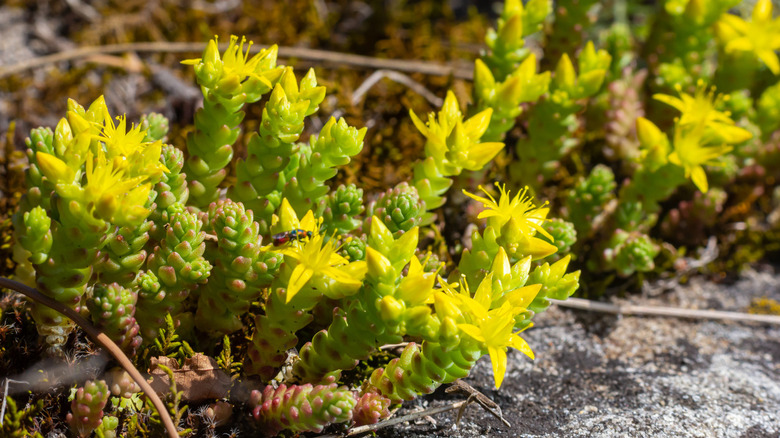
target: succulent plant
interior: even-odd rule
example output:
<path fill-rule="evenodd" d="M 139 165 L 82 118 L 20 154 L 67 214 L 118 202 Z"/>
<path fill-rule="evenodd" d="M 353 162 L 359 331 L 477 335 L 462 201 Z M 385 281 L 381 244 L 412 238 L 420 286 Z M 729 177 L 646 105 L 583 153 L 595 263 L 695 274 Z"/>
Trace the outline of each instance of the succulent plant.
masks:
<path fill-rule="evenodd" d="M 134 356 L 142 340 L 139 334 L 139 326 L 136 321 L 135 316 L 138 297 L 137 292 L 123 287 L 116 283 L 105 285 L 97 283 L 93 289 L 92 297 L 87 300 L 87 306 L 94 323 L 100 328 L 130 356 Z"/>
<path fill-rule="evenodd" d="M 81 438 L 86 438 L 90 436 L 94 430 L 102 424 L 103 409 L 107 402 L 109 394 L 108 388 L 105 382 L 101 380 L 96 381 L 88 381 L 76 391 L 75 397 L 71 404 L 71 412 L 67 414 L 66 420 L 74 433 Z"/>
<path fill-rule="evenodd" d="M 256 390 L 251 393 L 249 404 L 253 406 L 252 415 L 264 432 L 269 435 L 274 435 L 285 429 L 294 432 L 321 432 L 326 425 L 333 423 L 344 423 L 351 420 L 356 401 L 354 393 L 344 386 L 340 387 L 334 383 L 326 385 L 318 385 L 314 386 L 310 384 L 288 386 L 283 384 L 276 388 L 268 385 L 262 392 Z"/>

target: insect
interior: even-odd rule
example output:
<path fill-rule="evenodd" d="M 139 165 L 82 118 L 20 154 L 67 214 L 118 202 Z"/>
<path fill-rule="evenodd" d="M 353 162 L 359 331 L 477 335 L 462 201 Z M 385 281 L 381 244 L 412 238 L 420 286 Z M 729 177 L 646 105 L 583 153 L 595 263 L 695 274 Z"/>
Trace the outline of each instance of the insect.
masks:
<path fill-rule="evenodd" d="M 298 229 L 291 230 L 276 234 L 272 236 L 273 244 L 275 246 L 280 246 L 285 244 L 293 240 L 301 240 L 304 238 L 311 238 L 313 233 L 309 231 Z"/>

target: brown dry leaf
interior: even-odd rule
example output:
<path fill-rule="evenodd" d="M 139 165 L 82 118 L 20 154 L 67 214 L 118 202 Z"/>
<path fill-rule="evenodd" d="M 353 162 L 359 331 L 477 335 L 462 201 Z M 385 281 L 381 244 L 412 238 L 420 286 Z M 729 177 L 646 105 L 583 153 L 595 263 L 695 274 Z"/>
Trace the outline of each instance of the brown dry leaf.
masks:
<path fill-rule="evenodd" d="M 153 389 L 161 396 L 170 393 L 170 382 L 167 373 L 157 365 L 162 365 L 171 369 L 177 386 L 177 390 L 183 391 L 183 398 L 188 401 L 198 401 L 206 399 L 222 398 L 227 396 L 227 393 L 231 386 L 231 378 L 218 365 L 215 359 L 202 354 L 198 353 L 191 358 L 187 358 L 180 369 L 175 358 L 161 357 L 152 358 L 150 372 L 153 378 L 150 383 Z"/>

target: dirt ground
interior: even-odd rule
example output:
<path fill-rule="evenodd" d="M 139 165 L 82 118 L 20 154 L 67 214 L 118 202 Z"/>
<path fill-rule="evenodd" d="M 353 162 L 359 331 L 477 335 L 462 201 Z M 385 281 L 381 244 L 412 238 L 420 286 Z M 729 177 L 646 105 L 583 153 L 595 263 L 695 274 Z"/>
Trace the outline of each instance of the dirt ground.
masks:
<path fill-rule="evenodd" d="M 466 382 L 499 404 L 511 427 L 507 427 L 476 404 L 468 406 L 459 425 L 455 427 L 456 412 L 452 411 L 379 431 L 382 437 L 561 437 L 780 437 L 780 327 L 751 324 L 665 318 L 621 317 L 551 307 L 525 335 L 537 358 L 533 362 L 515 350 L 510 353 L 506 379 L 500 391 L 494 391 L 489 359 L 484 357 Z M 754 297 L 780 298 L 780 279 L 773 268 L 747 271 L 735 284 L 714 284 L 703 278 L 694 278 L 690 283 L 652 298 L 634 296 L 629 299 L 634 304 L 661 305 L 690 308 L 744 311 Z M 402 415 L 457 401 L 464 397 L 445 394 L 442 388 L 435 394 L 405 405 L 396 415 Z"/>

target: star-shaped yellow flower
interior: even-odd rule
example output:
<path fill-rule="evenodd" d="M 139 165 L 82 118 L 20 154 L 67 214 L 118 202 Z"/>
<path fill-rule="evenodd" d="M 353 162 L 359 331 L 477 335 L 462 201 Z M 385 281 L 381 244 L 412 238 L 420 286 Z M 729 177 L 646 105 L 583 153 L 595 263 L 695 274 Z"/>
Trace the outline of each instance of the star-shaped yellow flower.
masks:
<path fill-rule="evenodd" d="M 96 219 L 105 220 L 120 226 L 136 226 L 148 216 L 149 210 L 145 208 L 151 186 L 146 176 L 128 176 L 122 166 L 116 166 L 117 161 L 108 159 L 100 148 L 96 157 L 90 150 L 87 154 L 84 173 L 86 183 L 73 180 L 74 172 L 66 163 L 54 156 L 39 151 L 37 158 L 43 173 L 56 184 L 56 192 L 64 198 L 78 202 Z"/>
<path fill-rule="evenodd" d="M 678 98 L 670 95 L 662 94 L 654 94 L 654 99 L 667 104 L 682 112 L 678 123 L 683 124 L 696 123 L 702 119 L 706 124 L 715 123 L 722 123 L 730 125 L 734 124 L 728 112 L 723 112 L 716 109 L 719 105 L 723 97 L 715 94 L 715 87 L 708 88 L 704 82 L 699 80 L 697 84 L 697 88 L 696 93 L 692 96 L 682 91 L 680 84 L 675 87 L 681 97 Z"/>
<path fill-rule="evenodd" d="M 683 167 L 686 178 L 690 178 L 697 187 L 705 194 L 708 190 L 708 181 L 702 165 L 718 165 L 716 159 L 732 150 L 731 146 L 723 144 L 707 146 L 705 135 L 705 123 L 700 123 L 696 125 L 679 125 L 675 128 L 674 141 L 674 151 L 668 157 L 670 162 Z"/>
<path fill-rule="evenodd" d="M 463 190 L 464 194 L 483 204 L 486 209 L 479 213 L 478 218 L 487 218 L 489 226 L 499 229 L 512 218 L 519 220 L 522 234 L 532 236 L 537 232 L 552 240 L 552 236 L 542 227 L 550 208 L 545 207 L 546 203 L 539 207 L 535 206 L 532 197 L 527 195 L 528 186 L 521 190 L 511 199 L 510 192 L 506 190 L 506 186 L 495 183 L 500 193 L 498 201 L 485 189 L 479 185 L 479 189 L 489 198 L 478 196 Z"/>
<path fill-rule="evenodd" d="M 314 218 L 312 212 L 308 211 L 302 220 L 298 220 L 294 211 L 287 200 L 283 198 L 279 216 L 278 223 L 288 229 L 300 229 L 312 232 L 312 238 L 303 241 L 293 240 L 290 245 L 274 251 L 293 259 L 297 262 L 290 276 L 286 294 L 286 301 L 289 302 L 314 276 L 323 276 L 335 281 L 341 285 L 357 287 L 361 285 L 367 270 L 366 261 L 350 262 L 338 253 L 340 246 L 336 244 L 335 235 L 326 241 L 324 236 L 319 234 L 318 223 Z M 327 296 L 329 292 L 324 289 L 321 293 Z M 263 248 L 268 249 L 270 245 Z"/>
<path fill-rule="evenodd" d="M 532 359 L 535 357 L 528 343 L 518 335 L 522 330 L 514 333 L 515 316 L 526 311 L 525 308 L 517 307 L 508 301 L 504 302 L 500 307 L 490 310 L 492 299 L 492 274 L 488 274 L 481 283 L 473 298 L 471 298 L 464 281 L 461 286 L 461 293 L 449 296 L 455 296 L 469 323 L 461 323 L 457 325 L 461 331 L 481 343 L 490 355 L 496 387 L 500 387 L 506 372 L 507 358 L 505 350 L 509 347 L 516 348 Z M 453 289 L 444 287 L 445 282 L 442 282 L 443 289 L 451 294 Z"/>
<path fill-rule="evenodd" d="M 123 168 L 129 177 L 143 176 L 153 183 L 159 182 L 164 172 L 169 171 L 160 160 L 162 145 L 162 141 L 148 142 L 144 141 L 147 132 L 139 126 L 132 125 L 128 131 L 125 115 L 115 117 L 119 124 L 116 124 L 106 108 L 103 130 L 97 138 L 105 145 L 106 157 L 114 160 L 117 168 Z"/>
<path fill-rule="evenodd" d="M 475 171 L 481 169 L 504 147 L 504 143 L 498 142 L 479 142 L 489 126 L 492 113 L 492 109 L 485 110 L 464 121 L 457 99 L 452 91 L 449 91 L 440 112 L 429 114 L 427 123 L 423 122 L 414 112 L 410 110 L 410 117 L 417 128 L 426 138 L 426 155 L 433 157 L 447 175 L 454 175 L 459 174 L 462 168 Z"/>
<path fill-rule="evenodd" d="M 668 95 L 659 95 L 653 96 L 658 100 L 668 104 L 681 111 L 680 117 L 676 119 L 673 141 L 673 150 L 667 159 L 672 163 L 683 167 L 686 176 L 703 192 L 707 192 L 709 187 L 703 165 L 719 165 L 716 159 L 734 149 L 731 145 L 740 143 L 751 138 L 752 134 L 748 131 L 735 125 L 728 112 L 720 112 L 717 107 L 722 98 L 716 94 L 713 88 L 708 89 L 700 80 L 696 94 L 692 96 L 681 92 L 679 99 Z M 640 140 L 647 139 L 649 131 L 654 131 L 660 139 L 660 131 L 651 122 L 641 119 L 643 126 L 640 132 Z"/>
<path fill-rule="evenodd" d="M 346 270 L 341 268 L 347 265 L 356 264 L 365 266 L 365 262 L 361 261 L 351 263 L 337 252 L 339 248 L 335 243 L 335 237 L 324 243 L 324 236 L 316 234 L 308 242 L 304 242 L 300 247 L 292 246 L 281 249 L 278 252 L 297 261 L 297 264 L 293 270 L 288 283 L 286 299 L 288 303 L 314 275 L 322 275 L 345 285 L 359 286 L 365 274 L 365 269 L 354 269 Z"/>
<path fill-rule="evenodd" d="M 775 75 L 780 74 L 780 61 L 775 51 L 780 49 L 780 18 L 773 18 L 773 6 L 771 0 L 759 0 L 755 3 L 750 23 L 740 17 L 732 14 L 723 14 L 716 25 L 717 35 L 725 44 L 725 52 L 753 52 Z"/>
<path fill-rule="evenodd" d="M 275 48 L 263 49 L 250 59 L 249 54 L 253 42 L 249 41 L 245 50 L 246 37 L 241 37 L 240 44 L 237 36 L 231 35 L 229 44 L 223 56 L 219 56 L 218 41 L 217 36 L 210 40 L 202 58 L 184 60 L 180 63 L 198 67 L 206 67 L 217 73 L 218 78 L 212 78 L 215 82 L 221 78 L 233 78 L 235 83 L 240 83 L 251 77 L 264 83 L 267 87 L 271 88 L 272 84 L 267 78 L 260 74 L 262 69 L 261 62 L 270 54 L 274 52 Z"/>

